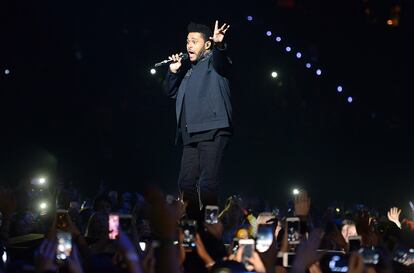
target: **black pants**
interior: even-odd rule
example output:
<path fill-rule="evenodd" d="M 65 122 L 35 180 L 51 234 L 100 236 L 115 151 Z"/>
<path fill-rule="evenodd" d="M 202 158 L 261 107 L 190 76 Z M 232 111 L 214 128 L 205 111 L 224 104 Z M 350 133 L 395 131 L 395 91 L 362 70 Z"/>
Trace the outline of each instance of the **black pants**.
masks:
<path fill-rule="evenodd" d="M 204 207 L 208 205 L 218 205 L 218 187 L 223 178 L 223 170 L 222 165 L 225 149 L 229 141 L 230 136 L 216 136 L 214 140 L 195 143 L 183 146 L 183 150 L 179 180 L 179 188 L 184 200 L 188 202 L 187 209 L 188 218 L 199 220 L 202 216 L 201 212 Z"/>

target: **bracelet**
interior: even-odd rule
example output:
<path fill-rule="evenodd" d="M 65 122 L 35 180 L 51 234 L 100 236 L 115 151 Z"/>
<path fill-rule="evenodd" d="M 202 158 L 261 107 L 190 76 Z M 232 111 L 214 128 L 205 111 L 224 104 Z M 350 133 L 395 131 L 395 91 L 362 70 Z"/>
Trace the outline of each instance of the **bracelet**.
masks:
<path fill-rule="evenodd" d="M 214 266 L 215 265 L 215 261 L 213 261 L 205 265 L 206 268 L 210 268 Z"/>

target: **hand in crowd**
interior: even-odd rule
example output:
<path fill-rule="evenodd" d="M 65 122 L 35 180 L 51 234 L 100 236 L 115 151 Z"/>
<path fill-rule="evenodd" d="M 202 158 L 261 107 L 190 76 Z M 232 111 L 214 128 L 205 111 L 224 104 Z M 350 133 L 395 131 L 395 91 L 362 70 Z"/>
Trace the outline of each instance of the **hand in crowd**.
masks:
<path fill-rule="evenodd" d="M 76 244 L 73 244 L 71 254 L 68 258 L 68 269 L 70 273 L 83 273 L 83 270 L 79 252 L 78 248 Z"/>
<path fill-rule="evenodd" d="M 256 250 L 253 250 L 251 257 L 246 260 L 248 262 L 245 268 L 249 271 L 254 271 L 258 273 L 265 273 L 266 271 L 264 264 Z M 232 259 L 240 263 L 243 263 L 243 255 L 244 247 L 242 244 L 238 249 L 236 254 Z"/>
<path fill-rule="evenodd" d="M 308 216 L 310 208 L 311 200 L 306 191 L 302 191 L 297 195 L 295 197 L 294 203 L 295 215 L 299 217 L 304 217 Z"/>
<path fill-rule="evenodd" d="M 320 244 L 323 232 L 322 230 L 318 229 L 314 229 L 310 234 L 308 239 L 303 239 L 297 249 L 294 263 L 292 268 L 292 272 L 301 273 L 306 271 L 310 266 L 315 264 L 321 257 L 317 252 L 317 250 Z"/>
<path fill-rule="evenodd" d="M 57 243 L 55 239 L 51 240 L 47 238 L 45 238 L 37 250 L 35 254 L 35 271 L 38 273 L 49 271 L 55 272 L 58 268 L 55 262 L 56 260 L 56 253 Z"/>
<path fill-rule="evenodd" d="M 131 273 L 138 273 L 142 272 L 139 257 L 137 253 L 136 249 L 133 244 L 130 240 L 127 235 L 120 231 L 119 235 L 119 239 L 117 241 L 120 252 L 123 256 L 128 268 L 128 272 Z"/>
<path fill-rule="evenodd" d="M 223 233 L 224 228 L 222 222 L 219 221 L 218 223 L 214 224 L 205 224 L 205 228 L 207 232 L 208 232 L 216 238 L 216 239 L 221 240 Z"/>
<path fill-rule="evenodd" d="M 349 260 L 348 273 L 363 273 L 365 270 L 364 262 L 362 257 L 357 253 L 352 253 Z"/>
<path fill-rule="evenodd" d="M 398 207 L 394 207 L 390 209 L 387 214 L 388 218 L 391 222 L 394 222 L 401 230 L 401 223 L 399 219 L 400 213 L 401 213 L 401 209 L 397 208 Z"/>

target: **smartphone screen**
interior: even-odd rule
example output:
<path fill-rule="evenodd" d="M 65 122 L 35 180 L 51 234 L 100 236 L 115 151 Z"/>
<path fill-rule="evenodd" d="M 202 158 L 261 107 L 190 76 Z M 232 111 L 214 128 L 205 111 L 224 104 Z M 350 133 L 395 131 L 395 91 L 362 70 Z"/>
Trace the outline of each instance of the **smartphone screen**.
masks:
<path fill-rule="evenodd" d="M 218 223 L 218 214 L 219 208 L 220 207 L 216 206 L 207 205 L 205 209 L 205 223 L 210 224 L 214 224 Z"/>
<path fill-rule="evenodd" d="M 261 253 L 265 252 L 269 249 L 272 244 L 273 240 L 273 225 L 265 224 L 261 224 L 259 225 L 258 226 L 256 240 L 256 250 Z"/>
<path fill-rule="evenodd" d="M 109 234 L 109 238 L 110 240 L 114 240 L 118 239 L 119 233 L 119 215 L 115 214 L 110 214 L 109 217 L 108 222 Z"/>
<path fill-rule="evenodd" d="M 197 228 L 197 226 L 196 221 L 192 220 L 185 220 L 181 222 L 181 226 L 184 236 L 183 240 L 183 244 L 184 248 L 189 249 L 194 249 L 196 246 L 195 239 Z"/>
<path fill-rule="evenodd" d="M 287 252 L 283 253 L 283 267 L 291 267 L 293 264 L 295 257 L 296 253 L 292 252 Z"/>
<path fill-rule="evenodd" d="M 363 258 L 365 264 L 374 265 L 378 264 L 379 262 L 380 256 L 377 250 L 373 247 L 370 247 L 366 248 L 361 248 L 359 251 L 359 252 Z"/>
<path fill-rule="evenodd" d="M 352 251 L 358 251 L 361 247 L 361 240 L 362 240 L 361 236 L 351 236 L 348 238 L 349 242 L 349 250 Z"/>
<path fill-rule="evenodd" d="M 58 209 L 56 212 L 56 225 L 57 229 L 64 230 L 68 229 L 69 225 L 67 216 L 68 217 L 69 217 L 68 212 L 67 210 Z"/>
<path fill-rule="evenodd" d="M 61 262 L 66 260 L 70 255 L 72 250 L 72 237 L 71 233 L 67 232 L 58 232 L 57 235 L 57 244 L 56 259 Z"/>
<path fill-rule="evenodd" d="M 247 260 L 252 257 L 253 254 L 255 241 L 252 239 L 240 239 L 239 242 L 239 246 L 242 247 L 243 245 L 242 262 L 242 263 L 247 264 L 248 264 L 248 262 Z"/>
<path fill-rule="evenodd" d="M 300 242 L 300 219 L 297 217 L 288 217 L 290 218 L 286 218 L 287 231 L 288 235 L 288 243 L 291 244 L 299 244 Z"/>
<path fill-rule="evenodd" d="M 322 270 L 322 272 L 348 272 L 349 256 L 345 254 L 341 253 L 325 253 L 325 254 L 320 261 L 320 265 Z"/>

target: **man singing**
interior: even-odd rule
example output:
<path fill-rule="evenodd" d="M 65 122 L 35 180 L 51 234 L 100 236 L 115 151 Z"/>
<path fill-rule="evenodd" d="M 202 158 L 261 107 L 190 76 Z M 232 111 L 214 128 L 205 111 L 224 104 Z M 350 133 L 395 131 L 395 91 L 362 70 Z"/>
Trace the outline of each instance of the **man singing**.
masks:
<path fill-rule="evenodd" d="M 183 145 L 183 151 L 178 185 L 184 201 L 188 202 L 187 209 L 187 216 L 192 219 L 201 219 L 201 212 L 206 205 L 216 205 L 218 201 L 218 187 L 223 177 L 222 164 L 225 149 L 232 134 L 231 125 L 231 119 L 232 109 L 230 99 L 229 77 L 231 66 L 231 61 L 227 56 L 227 46 L 224 42 L 224 37 L 230 26 L 226 24 L 220 27 L 216 20 L 214 32 L 207 26 L 201 24 L 189 23 L 186 47 L 191 66 L 185 69 L 182 65 L 182 55 L 176 54 L 169 57 L 171 61 L 164 84 L 168 96 L 176 100 L 177 135 L 176 141 L 181 137 Z"/>

